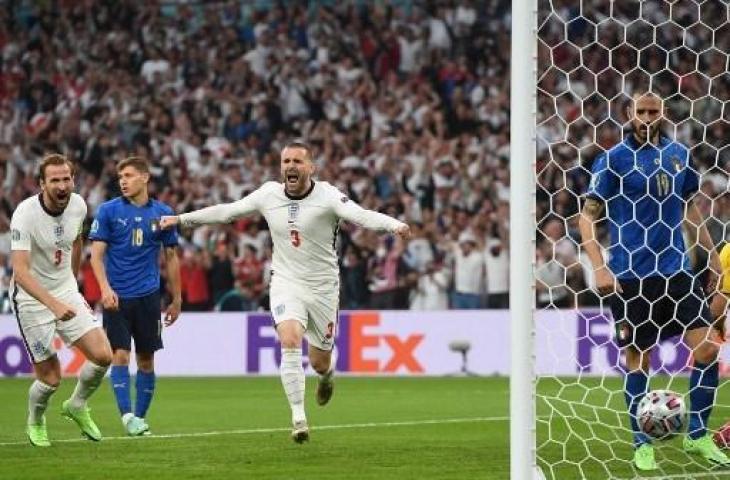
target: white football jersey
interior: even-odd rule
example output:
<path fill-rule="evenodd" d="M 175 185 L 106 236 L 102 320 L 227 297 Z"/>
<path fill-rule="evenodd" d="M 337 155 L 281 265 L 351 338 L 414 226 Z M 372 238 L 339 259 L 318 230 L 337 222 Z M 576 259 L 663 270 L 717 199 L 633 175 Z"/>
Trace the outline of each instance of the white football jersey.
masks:
<path fill-rule="evenodd" d="M 11 224 L 11 250 L 21 250 L 30 251 L 30 272 L 37 281 L 55 297 L 61 297 L 69 293 L 78 291 L 78 286 L 72 270 L 71 260 L 73 243 L 80 233 L 87 213 L 87 205 L 79 194 L 72 193 L 67 206 L 62 213 L 55 215 L 47 211 L 42 203 L 40 194 L 28 198 L 21 202 L 13 213 Z M 18 286 L 13 280 L 11 290 L 14 302 L 20 310 L 39 310 L 46 307 Z"/>
<path fill-rule="evenodd" d="M 299 198 L 287 195 L 283 183 L 267 182 L 251 194 L 236 202 L 212 206 L 193 212 L 180 215 L 180 223 L 184 226 L 230 222 L 235 219 L 254 212 L 260 212 L 268 223 L 274 245 L 272 264 L 273 278 L 306 284 L 311 287 L 323 286 L 331 290 L 333 282 L 339 282 L 339 271 L 335 246 L 339 220 L 343 219 L 373 230 L 393 232 L 403 222 L 380 213 L 362 208 L 329 183 L 318 181 L 312 183 L 310 190 Z"/>

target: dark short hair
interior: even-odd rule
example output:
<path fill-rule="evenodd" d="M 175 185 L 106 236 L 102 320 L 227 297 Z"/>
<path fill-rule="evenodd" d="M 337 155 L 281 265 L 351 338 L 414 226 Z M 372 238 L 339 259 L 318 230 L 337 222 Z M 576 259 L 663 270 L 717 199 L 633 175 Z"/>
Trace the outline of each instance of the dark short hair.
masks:
<path fill-rule="evenodd" d="M 304 150 L 308 159 L 311 160 L 313 159 L 313 153 L 312 149 L 310 145 L 301 141 L 294 141 L 287 144 L 283 149 L 289 148 L 293 149 L 295 148 Z"/>
<path fill-rule="evenodd" d="M 61 154 L 57 153 L 52 153 L 44 156 L 39 166 L 39 179 L 45 182 L 45 176 L 46 168 L 50 165 L 68 165 L 71 172 L 71 176 L 73 176 L 75 172 L 75 165 L 65 156 Z"/>
<path fill-rule="evenodd" d="M 117 164 L 116 169 L 118 173 L 122 171 L 125 168 L 130 166 L 142 173 L 149 173 L 150 169 L 149 162 L 145 158 L 137 156 L 132 156 L 126 158 L 122 160 Z"/>

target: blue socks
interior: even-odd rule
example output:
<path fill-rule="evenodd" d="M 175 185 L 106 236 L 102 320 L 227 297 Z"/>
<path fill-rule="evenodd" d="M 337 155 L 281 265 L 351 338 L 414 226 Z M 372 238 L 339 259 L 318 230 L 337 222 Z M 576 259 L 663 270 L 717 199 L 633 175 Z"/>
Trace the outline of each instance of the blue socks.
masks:
<path fill-rule="evenodd" d="M 130 375 L 128 366 L 117 365 L 113 365 L 110 370 L 110 378 L 119 411 L 122 416 L 132 412 L 130 397 Z M 138 370 L 136 376 L 136 401 L 134 415 L 140 418 L 144 418 L 149 408 L 153 397 L 156 380 L 155 372 L 144 372 Z"/>
<path fill-rule="evenodd" d="M 110 369 L 110 379 L 113 391 L 116 399 L 117 405 L 121 415 L 131 412 L 130 391 L 130 377 L 128 365 L 112 365 Z"/>
<path fill-rule="evenodd" d="M 135 416 L 140 418 L 144 418 L 152 400 L 154 392 L 156 380 L 155 372 L 145 372 L 138 370 L 136 377 L 136 393 Z"/>
<path fill-rule="evenodd" d="M 688 432 L 691 439 L 698 439 L 706 434 L 706 428 L 715 398 L 715 392 L 718 385 L 719 369 L 717 360 L 709 365 L 695 362 L 689 380 L 689 387 L 690 407 Z"/>
<path fill-rule="evenodd" d="M 638 404 L 646 394 L 648 390 L 648 377 L 646 373 L 640 370 L 629 372 L 625 377 L 625 399 L 629 412 L 631 428 L 633 433 L 634 442 L 634 446 L 638 448 L 641 444 L 650 443 L 650 438 L 641 432 L 636 416 Z"/>

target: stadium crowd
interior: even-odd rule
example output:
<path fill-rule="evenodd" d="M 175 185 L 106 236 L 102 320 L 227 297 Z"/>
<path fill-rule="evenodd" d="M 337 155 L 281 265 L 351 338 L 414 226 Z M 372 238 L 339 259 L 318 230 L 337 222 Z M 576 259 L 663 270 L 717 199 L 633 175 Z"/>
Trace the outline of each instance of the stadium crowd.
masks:
<path fill-rule="evenodd" d="M 266 181 L 279 179 L 278 152 L 289 139 L 302 138 L 313 144 L 318 178 L 334 184 L 364 206 L 393 215 L 413 225 L 413 236 L 408 242 L 341 225 L 341 308 L 416 309 L 506 307 L 508 299 L 509 183 L 509 0 L 478 0 L 358 2 L 267 2 L 66 2 L 7 2 L 0 6 L 0 257 L 5 267 L 2 286 L 8 288 L 9 219 L 17 202 L 37 191 L 36 166 L 45 151 L 63 151 L 77 164 L 77 190 L 88 201 L 90 216 L 104 200 L 119 194 L 114 165 L 128 155 L 143 155 L 153 162 L 151 193 L 180 212 L 240 198 Z M 621 137 L 616 103 L 590 91 L 596 76 L 600 93 L 610 99 L 642 78 L 631 74 L 631 57 L 606 71 L 607 54 L 587 39 L 596 34 L 589 21 L 576 21 L 578 12 L 565 8 L 541 19 L 538 168 L 538 302 L 567 306 L 591 283 L 578 248 L 575 216 L 593 155 Z M 181 251 L 185 310 L 265 309 L 271 246 L 265 222 L 252 216 L 229 226 L 183 231 Z M 699 155 L 708 201 L 725 191 L 726 174 L 712 176 L 716 149 L 706 148 Z M 703 127 L 699 118 L 678 129 L 681 135 L 705 140 L 700 150 L 728 127 Z M 95 304 L 100 294 L 87 260 L 78 279 L 88 300 Z M 714 98 L 728 98 L 727 76 L 707 102 L 706 115 L 714 115 Z M 618 42 L 619 22 L 597 33 L 606 42 Z M 686 96 L 701 91 L 701 80 L 686 72 Z M 706 31 L 687 31 L 687 45 L 707 43 Z M 670 14 L 660 9 L 649 13 L 647 22 L 661 23 Z M 617 5 L 614 15 L 624 23 L 635 13 Z M 708 68 L 726 72 L 721 59 L 707 56 Z M 714 212 L 723 221 L 729 213 L 724 196 Z M 584 67 L 573 71 L 576 50 L 584 48 Z M 674 113 L 688 106 L 687 97 L 676 96 Z M 670 67 L 662 86 L 676 80 Z M 651 66 L 656 52 L 641 57 Z M 681 57 L 677 68 L 690 68 Z M 634 36 L 645 42 L 641 28 Z"/>

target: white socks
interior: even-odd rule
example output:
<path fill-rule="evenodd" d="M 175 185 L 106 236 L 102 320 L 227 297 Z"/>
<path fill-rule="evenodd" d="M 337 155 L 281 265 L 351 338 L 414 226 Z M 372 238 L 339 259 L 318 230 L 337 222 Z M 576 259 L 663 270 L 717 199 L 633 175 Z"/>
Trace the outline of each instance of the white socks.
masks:
<path fill-rule="evenodd" d="M 302 349 L 298 348 L 292 349 L 282 348 L 282 356 L 280 368 L 280 374 L 283 387 L 292 411 L 292 420 L 294 423 L 306 420 L 304 409 L 305 381 L 305 376 L 302 364 Z"/>
<path fill-rule="evenodd" d="M 77 409 L 83 408 L 86 404 L 87 399 L 94 393 L 99 386 L 109 366 L 99 366 L 87 360 L 79 373 L 78 381 L 69 403 L 72 408 Z"/>
<path fill-rule="evenodd" d="M 55 393 L 57 387 L 51 386 L 36 379 L 31 385 L 29 391 L 29 399 L 28 406 L 29 410 L 28 419 L 28 424 L 37 425 L 42 423 L 44 413 L 47 407 L 49 398 Z"/>

